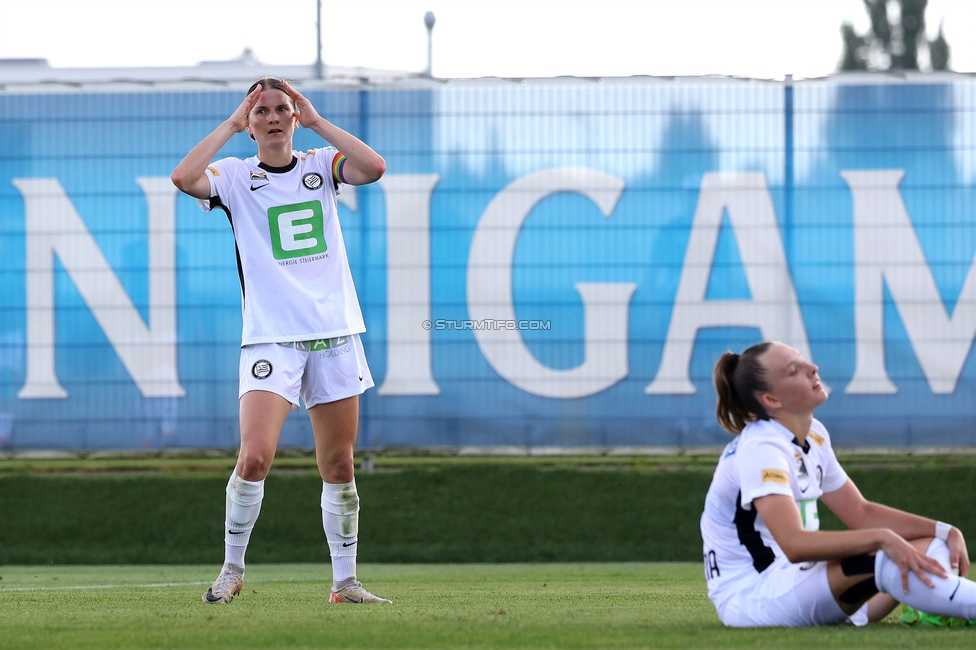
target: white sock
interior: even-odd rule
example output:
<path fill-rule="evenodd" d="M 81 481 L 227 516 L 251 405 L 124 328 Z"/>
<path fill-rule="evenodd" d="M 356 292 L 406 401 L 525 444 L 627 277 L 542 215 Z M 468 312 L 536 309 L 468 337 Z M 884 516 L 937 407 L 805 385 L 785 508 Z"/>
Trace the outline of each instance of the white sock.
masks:
<path fill-rule="evenodd" d="M 259 514 L 264 494 L 264 480 L 254 482 L 241 479 L 235 471 L 230 478 L 226 490 L 225 536 L 225 565 L 232 564 L 244 571 L 244 557 L 249 538 Z"/>
<path fill-rule="evenodd" d="M 332 484 L 323 482 L 323 487 L 321 503 L 322 508 L 323 526 L 330 548 L 334 582 L 338 583 L 355 577 L 358 542 L 359 501 L 355 481 L 343 484 Z"/>
<path fill-rule="evenodd" d="M 913 573 L 909 573 L 909 593 L 905 594 L 902 589 L 900 568 L 892 561 L 881 551 L 877 553 L 875 563 L 875 580 L 879 590 L 892 596 L 900 602 L 927 613 L 971 620 L 976 618 L 976 583 L 968 579 L 952 575 L 949 566 L 949 549 L 943 541 L 934 538 L 925 554 L 940 562 L 951 574 L 946 578 L 940 578 L 931 574 L 927 575 L 936 587 L 930 589 Z"/>

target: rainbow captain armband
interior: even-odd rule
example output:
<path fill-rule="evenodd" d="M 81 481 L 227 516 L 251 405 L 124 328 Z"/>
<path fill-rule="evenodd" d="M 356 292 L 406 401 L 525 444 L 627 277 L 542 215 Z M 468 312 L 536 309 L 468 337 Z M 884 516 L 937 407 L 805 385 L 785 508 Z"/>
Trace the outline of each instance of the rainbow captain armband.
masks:
<path fill-rule="evenodd" d="M 347 183 L 343 175 L 343 168 L 347 160 L 345 155 L 340 152 L 334 158 L 332 164 L 332 172 L 334 180 L 338 183 Z"/>

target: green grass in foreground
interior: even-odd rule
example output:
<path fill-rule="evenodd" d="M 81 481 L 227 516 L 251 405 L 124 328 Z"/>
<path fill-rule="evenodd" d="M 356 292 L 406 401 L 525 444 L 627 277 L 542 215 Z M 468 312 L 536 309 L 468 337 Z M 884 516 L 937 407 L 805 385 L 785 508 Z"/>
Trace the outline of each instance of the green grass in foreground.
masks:
<path fill-rule="evenodd" d="M 22 648 L 323 648 L 604 648 L 683 647 L 706 648 L 803 647 L 970 648 L 976 640 L 976 629 L 911 629 L 887 622 L 860 629 L 847 626 L 807 629 L 734 630 L 723 628 L 706 596 L 699 564 L 608 563 L 592 564 L 362 565 L 359 573 L 368 588 L 395 601 L 393 606 L 329 605 L 326 598 L 330 582 L 328 564 L 250 565 L 243 593 L 228 606 L 206 606 L 199 602 L 217 567 L 204 566 L 9 566 L 0 568 L 0 647 L 11 650 Z"/>

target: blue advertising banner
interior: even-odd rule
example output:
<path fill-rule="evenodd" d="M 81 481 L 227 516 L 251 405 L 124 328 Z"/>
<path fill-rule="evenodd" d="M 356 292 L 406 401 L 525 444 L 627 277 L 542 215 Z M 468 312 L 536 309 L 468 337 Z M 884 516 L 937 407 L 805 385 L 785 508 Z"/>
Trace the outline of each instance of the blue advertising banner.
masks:
<path fill-rule="evenodd" d="M 360 447 L 417 447 L 716 446 L 729 440 L 715 421 L 711 370 L 720 353 L 769 338 L 789 343 L 818 364 L 832 395 L 818 413 L 840 447 L 976 445 L 976 367 L 969 355 L 976 332 L 976 184 L 976 83 L 957 75 L 877 80 L 867 75 L 789 84 L 726 79 L 482 80 L 411 86 L 301 87 L 323 115 L 364 140 L 387 159 L 387 174 L 375 185 L 342 190 L 339 218 L 368 330 L 363 339 L 377 387 L 362 396 Z M 233 234 L 222 212 L 204 213 L 168 179 L 178 160 L 237 107 L 245 90 L 160 88 L 0 92 L 0 410 L 0 449 L 234 448 L 238 443 L 237 376 L 241 328 L 240 297 Z M 306 415 L 292 414 L 282 434 L 281 446 L 310 448 L 313 440 Z M 221 157 L 254 155 L 254 144 L 242 133 L 221 150 Z M 296 149 L 323 146 L 317 136 L 303 128 L 296 135 Z"/>

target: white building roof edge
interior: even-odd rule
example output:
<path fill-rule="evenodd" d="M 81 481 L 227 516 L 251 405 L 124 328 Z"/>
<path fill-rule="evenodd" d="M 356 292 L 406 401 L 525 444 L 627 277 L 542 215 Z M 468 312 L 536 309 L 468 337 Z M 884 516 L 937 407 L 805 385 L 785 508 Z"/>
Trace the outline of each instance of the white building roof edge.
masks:
<path fill-rule="evenodd" d="M 785 84 L 783 80 L 761 79 L 715 75 L 690 77 L 642 76 L 597 78 L 564 76 L 547 78 L 503 78 L 495 77 L 447 79 L 426 77 L 423 73 L 369 68 L 324 65 L 321 78 L 317 77 L 315 64 L 275 65 L 246 60 L 201 63 L 195 66 L 164 67 L 62 68 L 50 67 L 44 59 L 0 59 L 0 93 L 27 94 L 86 92 L 149 92 L 156 91 L 245 89 L 257 79 L 267 76 L 284 78 L 301 87 L 316 89 L 363 87 L 437 87 L 443 85 L 513 84 L 610 83 L 670 83 L 711 84 L 748 82 L 775 85 Z M 816 82 L 843 85 L 948 84 L 972 80 L 976 75 L 964 73 L 902 71 L 898 72 L 860 72 L 838 73 L 819 78 L 791 80 L 795 84 Z"/>

